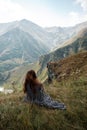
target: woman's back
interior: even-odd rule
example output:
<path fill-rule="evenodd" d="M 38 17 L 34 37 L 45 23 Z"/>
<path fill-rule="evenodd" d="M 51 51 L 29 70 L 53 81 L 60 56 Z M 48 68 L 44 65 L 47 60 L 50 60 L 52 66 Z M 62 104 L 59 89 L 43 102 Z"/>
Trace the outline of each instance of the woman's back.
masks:
<path fill-rule="evenodd" d="M 29 84 L 27 84 L 27 90 L 26 94 L 27 92 L 27 97 L 28 101 L 33 102 L 38 102 L 38 103 L 43 101 L 43 89 L 42 84 L 39 84 L 35 86 L 34 90 L 35 88 L 34 92 L 35 90 L 35 93 L 33 92 Z"/>

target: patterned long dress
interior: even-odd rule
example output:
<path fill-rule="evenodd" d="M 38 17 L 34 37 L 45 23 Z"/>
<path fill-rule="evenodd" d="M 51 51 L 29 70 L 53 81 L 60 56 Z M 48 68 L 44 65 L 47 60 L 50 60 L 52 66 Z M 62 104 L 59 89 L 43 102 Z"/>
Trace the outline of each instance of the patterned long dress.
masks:
<path fill-rule="evenodd" d="M 62 110 L 66 109 L 66 105 L 65 107 L 64 103 L 61 103 L 57 101 L 55 101 L 47 94 L 45 92 L 42 86 L 36 86 L 36 94 L 33 94 L 32 89 L 31 91 L 30 85 L 27 85 L 27 93 L 25 97 L 24 98 L 24 102 L 29 102 L 37 104 L 41 106 L 44 106 L 49 108 L 58 109 L 62 109 Z"/>

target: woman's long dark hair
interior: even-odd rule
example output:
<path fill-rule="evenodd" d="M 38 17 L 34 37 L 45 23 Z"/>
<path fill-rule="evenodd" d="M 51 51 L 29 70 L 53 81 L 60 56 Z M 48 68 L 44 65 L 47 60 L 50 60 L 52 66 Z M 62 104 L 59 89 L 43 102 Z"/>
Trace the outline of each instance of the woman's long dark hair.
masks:
<path fill-rule="evenodd" d="M 29 84 L 31 89 L 34 94 L 36 93 L 36 89 L 35 88 L 36 86 L 41 84 L 37 79 L 37 78 L 36 74 L 34 70 L 31 70 L 27 72 L 24 83 L 24 93 L 28 92 L 27 91 L 27 85 Z M 32 79 L 31 77 L 32 75 Z"/>

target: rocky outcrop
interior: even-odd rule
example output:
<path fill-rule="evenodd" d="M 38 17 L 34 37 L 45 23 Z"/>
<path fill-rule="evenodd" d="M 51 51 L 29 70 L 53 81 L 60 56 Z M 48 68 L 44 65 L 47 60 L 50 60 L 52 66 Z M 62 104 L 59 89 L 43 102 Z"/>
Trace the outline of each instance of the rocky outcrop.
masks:
<path fill-rule="evenodd" d="M 53 79 L 57 79 L 58 81 L 65 80 L 71 77 L 76 78 L 80 77 L 81 76 L 87 76 L 87 50 L 86 52 L 80 53 L 69 57 L 61 60 L 57 62 L 48 62 L 47 66 L 48 70 L 48 82 L 52 82 Z"/>

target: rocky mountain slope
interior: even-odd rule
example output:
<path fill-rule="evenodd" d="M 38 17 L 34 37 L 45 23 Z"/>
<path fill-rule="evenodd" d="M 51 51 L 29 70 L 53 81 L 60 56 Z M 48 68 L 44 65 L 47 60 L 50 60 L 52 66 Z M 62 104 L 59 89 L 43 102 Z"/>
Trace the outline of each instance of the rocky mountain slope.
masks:
<path fill-rule="evenodd" d="M 22 65 L 23 64 L 27 64 L 28 62 L 30 63 L 35 61 L 39 59 L 37 58 L 43 54 L 47 53 L 49 50 L 43 43 L 43 45 L 38 43 L 34 38 L 27 33 L 24 32 L 17 28 L 14 29 L 4 34 L 0 37 L 0 71 L 1 75 L 0 77 L 3 77 L 6 73 L 7 70 L 7 72 L 17 67 Z M 1 79 L 2 80 L 4 78 L 1 78 Z M 8 77 L 8 76 L 9 75 L 5 76 Z"/>
<path fill-rule="evenodd" d="M 48 62 L 53 61 L 57 61 L 64 58 L 79 52 L 82 51 L 87 50 L 87 29 L 84 29 L 80 31 L 73 39 L 66 42 L 63 47 L 59 48 L 56 50 L 46 55 L 42 56 L 41 55 L 40 61 L 41 69 L 42 69 L 46 66 Z"/>
<path fill-rule="evenodd" d="M 40 43 L 30 35 L 27 33 L 23 31 L 18 28 L 14 28 L 14 29 L 4 34 L 0 37 L 0 47 L 1 45 L 0 52 L 0 60 L 3 61 L 15 59 L 19 59 L 21 62 L 25 62 L 27 61 L 32 62 L 38 59 L 39 56 L 46 53 L 49 49 L 44 44 Z"/>
<path fill-rule="evenodd" d="M 37 25 L 36 25 L 33 23 L 29 21 L 26 20 L 22 20 L 17 22 L 17 21 L 12 23 L 9 23 L 5 25 L 6 27 L 4 27 L 4 25 L 2 27 L 0 27 L 1 30 L 0 31 L 1 33 L 0 33 L 0 60 L 4 60 L 4 57 L 6 57 L 5 60 L 7 60 L 10 59 L 10 57 L 14 58 L 15 57 L 15 58 L 18 58 L 24 60 L 27 59 L 27 61 L 29 61 L 29 62 L 33 62 L 34 60 L 38 59 L 38 58 L 40 55 L 43 55 L 44 53 L 47 53 L 50 50 L 50 47 L 48 47 L 48 44 L 50 43 L 50 40 L 48 40 L 49 39 L 49 34 L 45 30 Z M 14 54 L 12 54 L 12 51 Z M 7 56 L 10 55 L 10 57 Z M 7 27 L 6 25 L 8 25 Z M 4 30 L 2 31 L 2 30 Z M 19 50 L 21 50 L 19 51 Z M 4 27 L 4 28 L 3 28 Z M 49 42 L 48 42 L 49 41 Z M 13 56 L 13 57 L 12 56 Z M 7 58 L 7 59 L 6 59 Z"/>
<path fill-rule="evenodd" d="M 39 42 L 43 42 L 41 43 L 49 45 L 47 44 L 49 44 L 48 41 L 50 41 L 50 35 L 45 29 L 34 23 L 28 20 L 24 19 L 23 20 L 11 22 L 9 23 L 4 23 L 0 24 L 0 35 L 2 35 L 9 31 L 14 29 L 17 28 L 18 28 L 23 31 L 28 33 L 29 34 L 35 39 Z"/>
<path fill-rule="evenodd" d="M 4 76 L 5 76 L 5 79 L 7 79 L 9 75 L 8 71 L 10 71 L 15 68 L 24 64 L 31 63 L 37 61 L 40 56 L 49 52 L 51 46 L 49 46 L 50 42 L 50 37 L 49 33 L 48 33 L 41 27 L 29 21 L 24 19 L 25 20 L 17 21 L 9 23 L 0 24 L 0 82 L 2 81 Z M 7 74 L 8 72 L 8 76 Z"/>
<path fill-rule="evenodd" d="M 54 40 L 53 43 L 54 41 L 55 48 L 53 49 L 56 49 L 62 46 L 63 46 L 64 42 L 70 39 L 71 38 L 75 37 L 79 32 L 80 31 L 86 28 L 87 28 L 87 22 L 82 22 L 84 23 L 81 23 L 71 27 L 52 27 L 46 28 L 46 31 L 50 33 L 52 36 Z"/>

